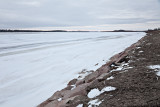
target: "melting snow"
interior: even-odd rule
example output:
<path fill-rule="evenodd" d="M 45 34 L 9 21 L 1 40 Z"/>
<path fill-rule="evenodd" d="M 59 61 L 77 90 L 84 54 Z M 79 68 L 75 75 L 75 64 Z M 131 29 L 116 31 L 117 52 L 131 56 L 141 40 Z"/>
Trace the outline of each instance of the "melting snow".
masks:
<path fill-rule="evenodd" d="M 112 91 L 116 89 L 117 88 L 110 86 L 106 86 L 108 87 L 103 88 L 100 92 L 99 89 L 95 88 L 97 89 L 92 89 L 88 94 L 89 99 L 90 98 L 93 98 L 103 93 L 104 92 L 108 91 Z"/>
<path fill-rule="evenodd" d="M 160 71 L 159 71 L 155 74 L 158 76 L 160 76 Z"/>
<path fill-rule="evenodd" d="M 139 51 L 139 53 L 143 53 L 143 51 Z"/>
<path fill-rule="evenodd" d="M 156 75 L 159 76 L 160 76 L 160 65 L 150 65 L 149 67 L 150 69 L 154 69 L 156 72 L 157 70 Z"/>
<path fill-rule="evenodd" d="M 76 107 L 83 107 L 83 104 L 80 104 Z"/>
<path fill-rule="evenodd" d="M 132 67 L 127 67 L 125 68 L 124 69 L 124 70 L 134 68 Z"/>
<path fill-rule="evenodd" d="M 130 67 L 129 64 L 130 63 L 123 63 L 119 66 L 117 66 L 115 67 L 119 67 L 110 71 L 112 72 L 115 71 L 125 70 L 133 68 L 134 67 Z"/>
<path fill-rule="evenodd" d="M 153 65 L 149 66 L 149 68 L 154 69 L 160 69 L 160 65 Z"/>
<path fill-rule="evenodd" d="M 123 67 L 121 66 L 116 69 L 118 71 L 123 69 Z"/>
<path fill-rule="evenodd" d="M 92 89 L 88 94 L 89 99 L 90 98 L 93 98 L 99 95 L 100 95 L 101 92 L 97 89 Z"/>
<path fill-rule="evenodd" d="M 137 49 L 140 49 L 142 47 L 137 47 Z"/>
<path fill-rule="evenodd" d="M 106 79 L 109 80 L 114 79 L 114 77 L 112 76 Z"/>
<path fill-rule="evenodd" d="M 71 90 L 72 90 L 77 87 L 76 86 L 76 85 L 70 85 L 72 86 Z"/>
<path fill-rule="evenodd" d="M 63 98 L 59 98 L 58 101 L 61 101 L 62 99 Z"/>
<path fill-rule="evenodd" d="M 101 90 L 101 94 L 102 93 L 106 91 L 112 91 L 116 89 L 117 88 L 110 86 L 108 86 L 104 88 Z"/>
<path fill-rule="evenodd" d="M 99 106 L 99 104 L 103 103 L 100 101 L 97 100 L 99 99 L 94 99 L 96 100 L 91 100 L 88 104 L 90 105 L 87 107 L 98 106 Z"/>

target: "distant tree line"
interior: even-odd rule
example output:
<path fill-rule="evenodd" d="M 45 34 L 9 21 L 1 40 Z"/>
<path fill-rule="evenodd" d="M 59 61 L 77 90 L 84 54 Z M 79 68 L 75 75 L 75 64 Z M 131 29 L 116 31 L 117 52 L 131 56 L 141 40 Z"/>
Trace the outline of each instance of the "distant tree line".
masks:
<path fill-rule="evenodd" d="M 0 32 L 93 32 L 91 31 L 73 31 L 59 30 L 18 30 L 4 29 L 0 29 Z M 160 30 L 160 28 L 156 28 L 154 29 L 149 29 L 145 31 L 141 31 L 127 30 L 120 30 L 106 31 L 100 31 L 103 32 L 146 32 L 151 31 Z M 97 31 L 92 31 L 95 32 Z"/>
<path fill-rule="evenodd" d="M 155 28 L 153 29 L 149 29 L 145 32 L 147 33 L 155 31 L 160 31 L 160 28 Z"/>
<path fill-rule="evenodd" d="M 64 30 L 51 30 L 47 31 L 39 30 L 18 30 L 4 29 L 0 29 L 0 32 L 68 32 Z"/>
<path fill-rule="evenodd" d="M 82 31 L 76 30 L 78 31 L 73 31 L 59 30 L 18 30 L 4 29 L 0 29 L 0 32 L 91 32 L 89 31 Z"/>
<path fill-rule="evenodd" d="M 114 30 L 112 31 L 101 31 L 104 32 L 145 32 L 143 31 L 130 30 Z"/>
<path fill-rule="evenodd" d="M 140 32 L 140 31 L 128 30 L 115 30 L 112 32 Z"/>
<path fill-rule="evenodd" d="M 159 28 L 152 29 L 148 29 L 148 31 L 153 31 L 160 30 L 160 26 Z"/>

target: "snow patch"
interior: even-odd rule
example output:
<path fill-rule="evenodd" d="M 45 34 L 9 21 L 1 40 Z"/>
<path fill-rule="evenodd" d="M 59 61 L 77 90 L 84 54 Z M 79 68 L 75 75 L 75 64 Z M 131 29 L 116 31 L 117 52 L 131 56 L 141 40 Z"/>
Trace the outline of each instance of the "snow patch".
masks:
<path fill-rule="evenodd" d="M 101 90 L 101 93 L 108 91 L 112 91 L 116 89 L 117 88 L 110 86 L 108 86 L 104 88 Z"/>
<path fill-rule="evenodd" d="M 143 51 L 139 51 L 139 53 L 143 53 Z"/>
<path fill-rule="evenodd" d="M 112 76 L 106 79 L 109 80 L 114 79 L 114 77 Z"/>
<path fill-rule="evenodd" d="M 91 100 L 88 104 L 90 105 L 87 107 L 98 106 L 103 102 L 101 101 L 100 101 L 97 99 L 93 100 Z"/>
<path fill-rule="evenodd" d="M 97 89 L 92 89 L 88 94 L 89 99 L 90 98 L 93 98 L 101 94 L 101 92 Z"/>
<path fill-rule="evenodd" d="M 123 67 L 121 66 L 116 69 L 118 71 L 123 69 Z"/>
<path fill-rule="evenodd" d="M 137 47 L 137 49 L 140 49 L 142 47 Z"/>
<path fill-rule="evenodd" d="M 63 98 L 59 98 L 58 101 L 61 101 L 62 99 Z"/>
<path fill-rule="evenodd" d="M 88 94 L 89 99 L 90 98 L 93 98 L 107 91 L 112 91 L 116 89 L 117 88 L 110 86 L 106 86 L 108 87 L 103 88 L 100 92 L 99 89 L 95 88 L 97 89 L 92 89 Z"/>
<path fill-rule="evenodd" d="M 122 70 L 123 68 L 124 67 L 120 66 L 118 68 L 111 70 L 111 72 L 118 71 Z"/>
<path fill-rule="evenodd" d="M 134 68 L 132 67 L 127 67 L 125 68 L 124 69 L 124 70 Z"/>
<path fill-rule="evenodd" d="M 134 67 L 130 67 L 129 64 L 130 63 L 123 63 L 119 66 L 114 66 L 119 68 L 117 68 L 110 71 L 112 72 L 115 71 L 127 70 L 132 68 Z"/>
<path fill-rule="evenodd" d="M 156 71 L 156 75 L 159 76 L 160 76 L 160 65 L 150 65 L 149 68 L 155 70 Z"/>
<path fill-rule="evenodd" d="M 150 65 L 149 68 L 152 69 L 160 69 L 160 65 Z"/>
<path fill-rule="evenodd" d="M 76 107 L 83 107 L 83 104 L 80 104 Z"/>
<path fill-rule="evenodd" d="M 160 71 L 159 71 L 155 74 L 158 76 L 160 76 Z"/>
<path fill-rule="evenodd" d="M 75 89 L 76 87 L 76 85 L 70 85 L 72 86 L 71 90 Z"/>

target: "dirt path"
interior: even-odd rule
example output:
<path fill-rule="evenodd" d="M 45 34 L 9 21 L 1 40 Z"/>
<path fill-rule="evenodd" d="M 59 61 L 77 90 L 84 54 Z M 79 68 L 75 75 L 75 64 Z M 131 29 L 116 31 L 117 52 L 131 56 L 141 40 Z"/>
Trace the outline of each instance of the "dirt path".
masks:
<path fill-rule="evenodd" d="M 66 88 L 62 90 L 57 92 L 51 97 L 41 104 L 40 103 L 39 107 L 77 107 L 75 106 L 82 107 L 97 107 L 95 106 L 102 107 L 129 107 L 134 106 L 139 107 L 143 106 L 148 107 L 154 107 L 160 106 L 160 73 L 157 71 L 160 71 L 160 31 L 149 31 L 147 35 L 139 41 L 128 48 L 124 51 L 112 57 L 109 62 L 108 62 L 96 71 L 90 74 L 83 79 L 79 80 L 75 79 L 71 81 Z"/>

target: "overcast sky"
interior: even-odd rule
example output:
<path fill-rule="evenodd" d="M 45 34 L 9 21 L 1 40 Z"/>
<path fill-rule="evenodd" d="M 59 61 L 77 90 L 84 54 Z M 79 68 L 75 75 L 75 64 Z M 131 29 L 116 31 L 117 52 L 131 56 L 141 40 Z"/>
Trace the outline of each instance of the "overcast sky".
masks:
<path fill-rule="evenodd" d="M 17 29 L 64 29 L 85 30 L 83 29 L 90 30 L 100 30 L 123 29 L 145 29 L 157 27 L 160 27 L 160 0 L 0 0 L 0 29 L 4 28 Z"/>

